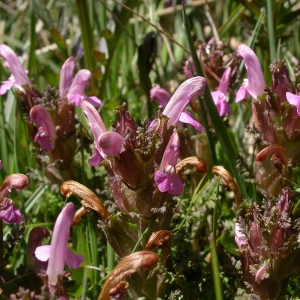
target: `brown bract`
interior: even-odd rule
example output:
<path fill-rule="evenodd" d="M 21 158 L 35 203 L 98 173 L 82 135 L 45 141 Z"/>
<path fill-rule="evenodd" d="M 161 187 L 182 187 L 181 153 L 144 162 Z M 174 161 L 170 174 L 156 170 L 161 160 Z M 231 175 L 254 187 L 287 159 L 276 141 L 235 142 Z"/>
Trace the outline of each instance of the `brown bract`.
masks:
<path fill-rule="evenodd" d="M 241 196 L 239 190 L 239 189 L 231 174 L 222 166 L 215 166 L 212 168 L 212 172 L 216 175 L 222 178 L 223 181 L 225 185 L 229 187 L 234 193 L 235 195 L 235 199 L 237 208 L 239 208 L 241 204 Z"/>
<path fill-rule="evenodd" d="M 141 252 L 136 252 L 124 258 L 112 271 L 107 279 L 104 284 L 101 292 L 97 300 L 110 300 L 110 295 L 115 294 L 113 295 L 119 294 L 124 295 L 124 290 L 128 289 L 129 285 L 124 282 L 125 278 L 130 275 L 136 272 L 141 268 L 145 270 L 151 269 L 158 263 L 159 257 L 155 253 L 148 251 L 139 251 Z M 116 288 L 121 290 L 118 292 Z"/>
<path fill-rule="evenodd" d="M 171 244 L 172 236 L 170 232 L 166 230 L 159 230 L 161 231 L 153 232 L 149 239 L 148 244 L 147 242 L 146 249 L 148 250 L 156 248 L 158 248 L 162 249 L 163 253 L 163 259 L 162 257 L 163 264 L 165 267 L 168 255 L 170 252 L 171 248 Z"/>
<path fill-rule="evenodd" d="M 73 194 L 77 195 L 82 199 L 81 203 L 87 211 L 91 210 L 91 209 L 96 211 L 101 217 L 103 221 L 107 221 L 110 215 L 106 208 L 104 206 L 100 199 L 89 189 L 83 185 L 75 181 L 69 180 L 70 181 L 65 181 L 61 186 L 61 192 L 64 196 L 69 197 Z"/>
<path fill-rule="evenodd" d="M 204 173 L 205 173 L 208 171 L 208 167 L 205 161 L 202 159 L 196 156 L 192 156 L 184 159 L 178 163 L 177 163 L 175 167 L 176 173 L 183 181 L 185 180 L 185 176 L 183 173 L 184 168 L 188 167 L 189 166 L 193 166 L 195 172 Z"/>

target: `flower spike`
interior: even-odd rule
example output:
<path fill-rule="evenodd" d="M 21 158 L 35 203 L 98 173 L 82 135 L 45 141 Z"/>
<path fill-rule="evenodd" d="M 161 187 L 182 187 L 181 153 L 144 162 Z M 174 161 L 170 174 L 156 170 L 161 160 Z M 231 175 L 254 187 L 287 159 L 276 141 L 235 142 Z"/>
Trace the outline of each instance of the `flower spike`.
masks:
<path fill-rule="evenodd" d="M 245 65 L 248 75 L 248 79 L 246 79 L 240 88 L 236 95 L 236 102 L 240 101 L 251 96 L 255 99 L 260 95 L 262 95 L 264 91 L 266 85 L 261 66 L 257 57 L 253 50 L 245 45 L 243 44 L 238 47 L 237 52 L 238 56 L 245 61 Z"/>

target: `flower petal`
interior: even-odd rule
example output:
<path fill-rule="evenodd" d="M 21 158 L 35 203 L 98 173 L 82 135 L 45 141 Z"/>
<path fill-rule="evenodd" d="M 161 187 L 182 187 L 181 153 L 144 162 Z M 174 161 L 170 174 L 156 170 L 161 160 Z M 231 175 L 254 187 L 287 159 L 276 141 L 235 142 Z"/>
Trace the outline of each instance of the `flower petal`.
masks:
<path fill-rule="evenodd" d="M 286 92 L 286 96 L 288 102 L 290 102 L 288 103 L 297 107 L 297 113 L 300 117 L 300 96 L 293 94 L 289 92 Z"/>
<path fill-rule="evenodd" d="M 249 92 L 248 93 L 247 85 L 246 85 L 243 83 L 240 88 L 236 94 L 236 98 L 235 101 L 236 103 L 241 101 L 245 99 L 250 97 L 251 96 Z"/>
<path fill-rule="evenodd" d="M 14 79 L 10 79 L 6 81 L 2 81 L 2 84 L 0 88 L 0 95 L 4 95 L 8 90 L 10 90 L 15 83 Z"/>
<path fill-rule="evenodd" d="M 22 217 L 21 213 L 16 207 L 10 199 L 6 198 L 4 198 L 1 203 L 0 210 L 0 218 L 1 218 L 3 222 L 10 224 L 23 223 L 24 221 L 23 217 Z"/>
<path fill-rule="evenodd" d="M 169 190 L 170 186 L 169 179 L 169 175 L 165 173 L 160 171 L 156 171 L 155 174 L 154 179 L 157 185 L 160 192 L 165 192 Z"/>
<path fill-rule="evenodd" d="M 36 258 L 39 260 L 44 262 L 48 260 L 50 255 L 51 246 L 49 245 L 45 245 L 37 247 L 34 253 Z"/>
<path fill-rule="evenodd" d="M 174 196 L 176 195 L 180 195 L 182 193 L 184 186 L 184 185 L 181 180 L 177 174 L 173 174 L 169 176 L 169 184 L 170 186 L 167 192 L 172 195 Z"/>
<path fill-rule="evenodd" d="M 89 102 L 96 108 L 100 107 L 102 105 L 102 101 L 97 97 L 96 96 L 92 96 L 90 97 L 86 97 L 85 100 L 87 100 Z"/>
<path fill-rule="evenodd" d="M 30 86 L 32 85 L 26 73 L 17 56 L 13 50 L 9 47 L 1 43 L 0 48 L 0 57 L 2 57 L 6 60 L 9 69 L 14 78 L 16 84 L 21 86 L 26 85 Z"/>
<path fill-rule="evenodd" d="M 168 123 L 168 128 L 172 125 L 175 126 L 183 110 L 189 102 L 194 95 L 202 95 L 205 89 L 206 81 L 203 77 L 197 76 L 187 80 L 181 84 L 173 95 L 162 113 L 169 118 Z"/>
<path fill-rule="evenodd" d="M 47 151 L 54 149 L 55 142 L 56 136 L 56 130 L 55 125 L 52 119 L 52 118 L 48 112 L 43 106 L 39 105 L 35 105 L 31 110 L 30 113 L 30 117 L 32 122 L 36 123 L 36 124 L 38 128 L 38 132 L 35 138 L 35 141 L 38 141 L 43 149 Z"/>
<path fill-rule="evenodd" d="M 72 83 L 74 76 L 74 71 L 76 66 L 75 59 L 74 57 L 69 57 L 65 62 L 62 67 L 60 75 L 59 92 L 61 98 L 65 97 L 66 94 Z"/>
<path fill-rule="evenodd" d="M 258 96 L 263 94 L 265 86 L 266 86 L 261 66 L 257 57 L 253 50 L 246 45 L 243 44 L 238 47 L 237 51 L 237 55 L 245 61 L 245 65 L 248 75 L 248 80 L 249 84 L 247 89 L 249 93 L 252 97 L 256 99 L 257 97 Z M 237 99 L 236 102 L 238 102 Z"/>
<path fill-rule="evenodd" d="M 160 166 L 160 170 L 163 171 L 167 165 L 167 164 L 173 166 L 174 168 L 177 163 L 179 157 L 180 139 L 178 133 L 175 131 L 174 131 L 166 147 Z"/>
<path fill-rule="evenodd" d="M 65 256 L 65 261 L 68 267 L 71 268 L 75 269 L 79 268 L 80 264 L 84 261 L 84 256 L 79 254 L 74 253 L 70 250 L 67 248 L 66 247 Z"/>
<path fill-rule="evenodd" d="M 119 157 L 121 151 L 123 146 L 123 138 L 119 133 L 115 132 L 104 132 L 100 137 L 98 141 L 98 143 L 103 153 L 109 156 Z"/>
<path fill-rule="evenodd" d="M 159 104 L 159 108 L 165 108 L 167 104 L 171 98 L 171 96 L 165 89 L 157 87 L 155 87 L 150 90 L 150 97 L 153 101 L 157 101 Z"/>
<path fill-rule="evenodd" d="M 180 122 L 191 124 L 199 133 L 203 133 L 205 130 L 203 126 L 198 122 L 191 117 L 189 113 L 183 112 L 182 112 L 179 117 L 179 121 L 182 121 Z"/>
<path fill-rule="evenodd" d="M 74 203 L 68 203 L 62 210 L 57 219 L 54 227 L 53 234 L 51 242 L 51 248 L 50 252 L 48 265 L 47 272 L 49 283 L 51 286 L 56 284 L 57 280 L 57 276 L 63 273 L 65 261 L 65 253 L 70 233 L 70 227 L 73 221 L 74 213 L 75 215 L 74 207 Z"/>
<path fill-rule="evenodd" d="M 92 104 L 85 100 L 83 100 L 81 104 L 81 105 L 83 112 L 87 118 L 94 137 L 94 140 L 97 144 L 101 135 L 105 132 L 107 132 L 107 130 L 98 112 Z"/>
<path fill-rule="evenodd" d="M 88 161 L 90 165 L 96 167 L 94 166 L 99 166 L 102 160 L 104 159 L 100 153 L 97 148 L 94 148 L 92 155 L 88 160 Z"/>
<path fill-rule="evenodd" d="M 89 85 L 92 81 L 92 75 L 90 71 L 85 69 L 78 71 L 78 73 L 76 74 L 74 79 L 69 90 L 68 94 L 72 94 L 76 95 L 77 94 L 82 96 L 84 95 L 84 91 L 87 85 Z"/>

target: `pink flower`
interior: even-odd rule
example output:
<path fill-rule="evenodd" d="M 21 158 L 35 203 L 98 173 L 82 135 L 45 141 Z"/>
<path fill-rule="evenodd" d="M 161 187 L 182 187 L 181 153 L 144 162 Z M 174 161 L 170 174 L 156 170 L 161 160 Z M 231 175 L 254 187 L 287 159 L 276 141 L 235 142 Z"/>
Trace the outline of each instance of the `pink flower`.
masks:
<path fill-rule="evenodd" d="M 172 126 L 170 125 L 176 126 L 177 122 L 179 121 L 190 124 L 195 127 L 196 130 L 200 132 L 204 132 L 204 129 L 202 125 L 191 117 L 189 113 L 183 112 L 184 109 L 194 95 L 202 95 L 205 89 L 206 82 L 203 77 L 197 76 L 187 80 L 181 84 L 168 102 L 162 114 L 169 118 L 168 123 L 168 127 Z"/>
<path fill-rule="evenodd" d="M 22 174 L 12 174 L 5 178 L 3 182 L 0 187 L 0 218 L 1 218 L 3 222 L 11 224 L 17 223 L 21 223 L 25 222 L 20 212 L 15 206 L 10 198 L 8 198 L 9 194 L 13 188 L 17 190 L 24 189 L 28 184 L 28 177 Z"/>
<path fill-rule="evenodd" d="M 35 137 L 34 141 L 36 141 L 40 144 L 41 148 L 47 151 L 54 149 L 55 142 L 56 136 L 56 129 L 53 121 L 50 115 L 46 109 L 42 106 L 40 105 L 36 105 L 31 109 L 30 114 L 31 121 L 35 123 L 38 127 L 38 131 Z"/>
<path fill-rule="evenodd" d="M 17 56 L 13 50 L 7 46 L 1 43 L 0 48 L 0 57 L 3 57 L 6 61 L 9 69 L 12 75 L 10 76 L 9 80 L 5 81 L 3 81 L 1 86 L 0 89 L 0 95 L 1 95 L 5 94 L 8 90 L 12 88 L 13 86 L 21 90 L 23 90 L 22 86 L 26 86 L 27 84 L 30 88 L 32 84 L 28 77 Z"/>
<path fill-rule="evenodd" d="M 74 105 L 79 107 L 81 103 L 84 99 L 85 100 L 89 101 L 94 107 L 99 107 L 102 103 L 100 99 L 99 99 L 95 96 L 87 97 L 84 93 L 84 91 L 87 85 L 89 85 L 92 81 L 92 76 L 90 71 L 85 69 L 78 71 L 71 85 L 67 95 L 68 100 Z"/>
<path fill-rule="evenodd" d="M 35 256 L 41 261 L 48 261 L 48 266 L 47 271 L 49 286 L 55 286 L 57 282 L 57 276 L 63 274 L 65 262 L 69 268 L 78 268 L 85 258 L 81 255 L 75 254 L 67 248 L 68 241 L 70 234 L 70 228 L 72 224 L 75 212 L 73 203 L 68 203 L 63 209 L 59 215 L 57 219 L 54 227 L 51 245 L 37 247 L 35 252 Z"/>
<path fill-rule="evenodd" d="M 156 171 L 154 178 L 159 190 L 162 192 L 167 192 L 172 195 L 178 195 L 182 192 L 183 188 L 183 184 L 179 177 L 176 173 L 175 168 L 179 156 L 180 140 L 178 135 L 176 131 L 174 131 L 165 150 L 160 166 L 160 170 Z"/>
<path fill-rule="evenodd" d="M 253 50 L 244 44 L 243 44 L 238 47 L 237 52 L 238 56 L 245 61 L 245 65 L 248 75 L 248 79 L 245 79 L 242 85 L 236 95 L 236 102 L 240 101 L 251 96 L 255 99 L 259 96 L 263 94 L 265 86 L 266 86 L 264 78 L 260 64 L 256 55 Z"/>
<path fill-rule="evenodd" d="M 84 100 L 81 103 L 81 105 L 83 112 L 88 119 L 94 138 L 95 149 L 94 149 L 92 157 L 89 159 L 89 163 L 93 166 L 98 166 L 102 160 L 109 156 L 119 157 L 121 151 L 123 146 L 123 137 L 119 133 L 115 132 L 108 132 L 97 110 L 88 101 Z"/>
<path fill-rule="evenodd" d="M 226 94 L 228 90 L 230 78 L 231 70 L 230 66 L 224 72 L 222 77 L 217 91 L 213 91 L 211 94 L 220 116 L 228 115 L 232 113 L 231 107 L 228 104 L 226 100 Z"/>
<path fill-rule="evenodd" d="M 60 75 L 59 92 L 61 98 L 63 98 L 67 95 L 67 91 L 68 91 L 73 81 L 74 75 L 74 71 L 76 66 L 74 57 L 69 57 L 65 62 L 62 67 Z"/>
<path fill-rule="evenodd" d="M 297 110 L 297 113 L 300 117 L 300 96 L 293 94 L 289 92 L 286 92 L 286 96 L 287 100 L 289 103 L 290 104 L 296 106 Z"/>

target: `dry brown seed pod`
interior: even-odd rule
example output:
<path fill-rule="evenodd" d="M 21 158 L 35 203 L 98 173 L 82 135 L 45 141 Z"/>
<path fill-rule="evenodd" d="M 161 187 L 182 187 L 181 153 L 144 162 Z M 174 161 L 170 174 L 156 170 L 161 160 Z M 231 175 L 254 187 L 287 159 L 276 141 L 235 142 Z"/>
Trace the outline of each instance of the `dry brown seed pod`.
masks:
<path fill-rule="evenodd" d="M 6 177 L 2 183 L 0 187 L 0 193 L 7 189 L 14 189 L 12 188 L 19 190 L 23 189 L 27 186 L 29 182 L 27 176 L 20 174 L 16 173 L 18 174 L 12 174 Z"/>
<path fill-rule="evenodd" d="M 98 300 L 110 300 L 110 294 L 115 292 L 115 288 L 120 288 L 120 282 L 122 287 L 127 289 L 129 285 L 124 285 L 123 283 L 126 277 L 136 272 L 141 268 L 145 270 L 151 269 L 157 264 L 159 259 L 158 255 L 152 252 L 148 251 L 140 251 L 132 254 L 124 258 L 112 271 L 106 280 L 104 284 L 100 294 Z"/>
<path fill-rule="evenodd" d="M 149 250 L 156 248 L 162 249 L 163 253 L 163 257 L 162 259 L 164 267 L 166 264 L 167 258 L 170 252 L 171 248 L 171 244 L 172 236 L 170 232 L 166 230 L 159 230 L 161 231 L 154 232 L 152 233 L 146 246 L 146 249 Z"/>
<path fill-rule="evenodd" d="M 282 146 L 275 144 L 273 144 L 268 146 L 261 151 L 260 151 L 256 157 L 256 161 L 263 161 L 269 157 L 271 157 L 271 159 L 276 169 L 282 174 L 283 168 L 288 166 L 288 161 L 286 151 Z"/>
<path fill-rule="evenodd" d="M 237 208 L 239 208 L 242 202 L 242 200 L 239 189 L 235 181 L 230 173 L 222 166 L 215 166 L 212 168 L 212 172 L 216 175 L 222 178 L 222 180 L 226 186 L 227 186 L 233 191 L 235 195 L 235 199 Z"/>
<path fill-rule="evenodd" d="M 107 221 L 110 215 L 106 208 L 104 206 L 100 199 L 89 189 L 83 185 L 75 181 L 70 180 L 62 183 L 61 188 L 61 192 L 64 196 L 69 197 L 73 194 L 77 195 L 82 199 L 81 203 L 84 207 L 86 211 L 93 210 L 95 210 L 101 217 L 103 221 Z"/>
<path fill-rule="evenodd" d="M 184 159 L 177 164 L 176 165 L 175 167 L 176 173 L 183 181 L 185 180 L 185 176 L 183 173 L 184 168 L 188 167 L 189 166 L 193 166 L 195 172 L 204 173 L 205 173 L 208 171 L 208 167 L 205 161 L 202 159 L 196 156 L 192 156 Z"/>
<path fill-rule="evenodd" d="M 78 209 L 75 213 L 73 220 L 72 226 L 79 224 L 81 221 L 81 217 L 86 214 L 86 211 L 83 205 L 82 207 Z"/>

